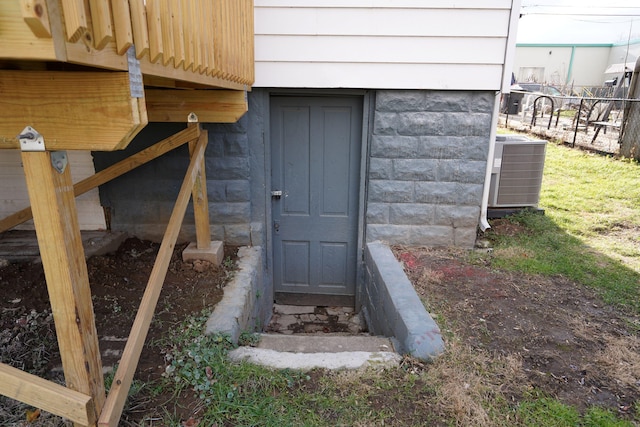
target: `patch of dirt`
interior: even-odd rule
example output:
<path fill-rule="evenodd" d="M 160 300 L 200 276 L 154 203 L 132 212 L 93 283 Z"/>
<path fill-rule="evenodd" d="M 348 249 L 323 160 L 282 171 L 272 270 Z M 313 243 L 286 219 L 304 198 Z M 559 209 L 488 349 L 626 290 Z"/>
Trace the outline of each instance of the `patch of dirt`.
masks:
<path fill-rule="evenodd" d="M 539 390 L 581 410 L 596 404 L 631 417 L 636 402 L 640 399 L 640 318 L 636 315 L 626 314 L 604 303 L 595 292 L 559 276 L 546 277 L 494 270 L 486 266 L 472 264 L 464 250 L 394 247 L 395 256 L 404 264 L 406 273 L 430 311 L 438 314 L 445 339 L 452 333 L 472 348 L 486 350 L 489 354 L 519 362 L 518 376 L 522 374 L 526 385 L 517 388 L 509 398 L 518 401 L 522 390 Z M 492 232 L 509 234 L 519 232 L 498 221 Z"/>
<path fill-rule="evenodd" d="M 62 383 L 61 363 L 55 337 L 55 330 L 42 265 L 38 263 L 14 263 L 0 267 L 0 360 L 43 377 Z M 103 366 L 109 369 L 117 363 L 124 347 L 159 249 L 159 244 L 130 237 L 114 254 L 89 258 L 87 264 Z M 148 385 L 160 378 L 165 366 L 162 350 L 162 336 L 172 326 L 182 321 L 187 315 L 215 305 L 223 297 L 223 288 L 231 273 L 229 268 L 236 257 L 237 248 L 225 248 L 226 260 L 220 268 L 203 261 L 182 262 L 181 254 L 186 245 L 180 245 L 174 251 L 140 360 L 135 378 Z M 133 421 L 145 413 L 170 399 L 176 400 L 174 396 L 165 396 L 160 393 L 151 401 L 131 402 L 122 422 Z M 7 422 L 7 413 L 1 408 L 8 399 L 0 397 L 0 418 Z M 175 410 L 189 415 L 189 401 L 184 408 Z M 24 407 L 20 409 L 19 419 L 24 419 Z"/>

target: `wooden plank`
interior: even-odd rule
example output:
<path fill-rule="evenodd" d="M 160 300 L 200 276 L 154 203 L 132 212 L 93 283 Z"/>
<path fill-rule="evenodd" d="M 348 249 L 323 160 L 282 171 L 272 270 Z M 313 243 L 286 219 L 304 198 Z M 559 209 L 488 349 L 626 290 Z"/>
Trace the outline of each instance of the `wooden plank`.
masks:
<path fill-rule="evenodd" d="M 96 49 L 101 50 L 112 40 L 113 36 L 111 13 L 108 0 L 89 0 L 91 18 L 93 33 L 93 44 Z"/>
<path fill-rule="evenodd" d="M 185 31 L 184 35 L 185 51 L 185 59 L 183 65 L 184 70 L 189 71 L 187 70 L 193 69 L 194 60 L 195 56 L 194 45 L 194 36 L 192 31 L 191 16 L 191 8 L 192 2 L 187 0 L 182 2 L 182 13 L 183 27 Z"/>
<path fill-rule="evenodd" d="M 133 137 L 131 130 L 136 130 L 147 121 L 142 116 L 137 102 L 133 102 L 130 96 L 129 77 L 127 72 L 77 72 L 35 71 L 31 72 L 0 70 L 0 111 L 3 111 L 3 118 L 0 122 L 0 148 L 19 148 L 17 137 L 25 126 L 30 125 L 44 136 L 47 149 L 54 150 L 74 149 L 108 151 L 129 142 Z"/>
<path fill-rule="evenodd" d="M 162 34 L 161 15 L 160 0 L 146 0 L 146 4 L 147 22 L 149 38 L 149 60 L 154 63 L 157 62 L 163 53 L 163 41 Z"/>
<path fill-rule="evenodd" d="M 40 38 L 35 35 L 29 25 L 24 21 L 21 8 L 19 2 L 9 1 L 2 2 L 2 13 L 0 13 L 0 49 L 0 57 L 8 59 L 50 60 L 53 61 L 57 60 L 56 52 L 53 38 Z"/>
<path fill-rule="evenodd" d="M 185 58 L 185 46 L 183 20 L 182 14 L 183 10 L 182 0 L 175 0 L 172 3 L 172 17 L 171 15 L 173 29 L 174 45 L 174 68 L 178 68 L 183 65 Z"/>
<path fill-rule="evenodd" d="M 203 6 L 202 21 L 201 27 L 204 32 L 204 39 L 207 41 L 204 45 L 204 68 L 203 72 L 210 75 L 213 65 L 213 44 L 214 44 L 212 36 L 212 2 L 205 2 Z"/>
<path fill-rule="evenodd" d="M 200 19 L 199 12 L 199 4 L 195 2 L 191 2 L 190 12 L 191 12 L 190 22 L 192 27 L 191 29 L 193 33 L 194 43 L 194 63 L 193 68 L 194 72 L 201 73 L 202 63 L 202 41 L 199 24 Z"/>
<path fill-rule="evenodd" d="M 158 89 L 154 90 L 148 89 L 146 93 L 146 97 L 149 120 L 153 122 L 184 122 L 187 115 L 191 112 L 195 112 L 201 123 L 235 123 L 247 112 L 248 106 L 245 91 L 215 90 L 176 90 Z"/>
<path fill-rule="evenodd" d="M 61 0 L 63 14 L 67 38 L 67 41 L 74 43 L 80 39 L 88 29 L 84 1 L 82 0 Z"/>
<path fill-rule="evenodd" d="M 248 9 L 245 21 L 248 26 L 246 30 L 247 32 L 247 43 L 249 47 L 248 55 L 245 59 L 245 61 L 250 61 L 248 62 L 249 72 L 248 79 L 245 83 L 249 85 L 253 85 L 255 78 L 255 13 L 253 5 L 253 1 L 247 0 L 248 4 Z"/>
<path fill-rule="evenodd" d="M 207 191 L 206 180 L 205 161 L 204 156 L 200 162 L 197 176 L 192 189 L 192 197 L 195 221 L 196 241 L 196 249 L 207 250 L 211 248 L 211 233 Z M 208 131 L 204 129 L 201 133 L 198 141 L 189 141 L 189 148 L 190 156 L 193 157 L 196 151 L 197 145 L 201 143 L 200 139 L 208 139 Z M 190 123 L 189 127 L 199 127 L 198 123 Z"/>
<path fill-rule="evenodd" d="M 213 0 L 213 12 L 212 16 L 213 28 L 213 37 L 212 39 L 214 43 L 213 47 L 214 59 L 214 67 L 212 71 L 212 77 L 220 77 L 222 74 L 222 56 L 223 40 L 224 38 L 221 18 L 222 14 L 221 10 L 222 4 L 222 0 Z"/>
<path fill-rule="evenodd" d="M 116 52 L 120 55 L 124 55 L 128 49 L 133 43 L 133 36 L 129 2 L 128 0 L 112 0 L 111 4 L 112 8 L 114 25 L 114 30 L 116 42 Z"/>
<path fill-rule="evenodd" d="M 51 38 L 51 28 L 50 28 L 48 12 L 45 0 L 20 0 L 20 4 L 23 18 L 34 34 L 39 38 Z"/>
<path fill-rule="evenodd" d="M 73 186 L 74 194 L 77 197 L 138 167 L 149 162 L 158 157 L 190 141 L 197 139 L 200 131 L 198 126 L 194 128 L 190 127 L 145 149 L 78 182 Z M 32 215 L 31 206 L 19 211 L 0 220 L 0 233 L 8 230 L 18 225 L 31 219 Z"/>
<path fill-rule="evenodd" d="M 203 85 L 214 88 L 241 90 L 245 90 L 245 85 L 222 78 L 218 76 L 211 76 L 204 74 L 195 73 L 171 67 L 166 67 L 159 63 L 151 63 L 146 56 L 140 60 L 141 69 L 145 78 L 145 84 L 149 81 L 158 81 L 158 77 L 173 80 L 179 80 L 187 83 L 185 86 L 181 86 L 177 82 L 173 87 L 189 87 L 188 83 Z"/>
<path fill-rule="evenodd" d="M 171 62 L 173 66 L 175 56 L 174 37 L 173 33 L 172 8 L 171 0 L 161 0 L 160 5 L 160 13 L 162 33 L 163 56 L 162 61 L 163 65 L 167 65 Z"/>
<path fill-rule="evenodd" d="M 105 400 L 105 393 L 100 354 L 86 263 L 79 228 L 69 164 L 61 174 L 52 167 L 51 152 L 28 152 L 22 151 L 22 158 L 28 191 L 32 207 L 37 238 L 46 280 L 67 387 L 92 397 L 94 403 L 95 419 L 100 412 Z"/>
<path fill-rule="evenodd" d="M 22 371 L 5 364 L 0 364 L 0 394 L 65 418 L 79 424 L 87 426 L 96 423 L 96 414 L 91 397 L 31 374 Z"/>
<path fill-rule="evenodd" d="M 149 40 L 147 22 L 146 9 L 144 4 L 144 0 L 129 0 L 133 35 L 136 52 L 136 57 L 140 60 L 149 50 Z"/>
<path fill-rule="evenodd" d="M 98 426 L 117 426 L 135 371 L 162 287 L 175 245 L 191 194 L 191 190 L 198 175 L 198 170 L 204 158 L 204 154 L 207 143 L 207 138 L 200 138 L 193 154 L 171 216 L 153 268 L 139 308 L 121 358 L 120 363 L 114 377 L 112 386 L 98 421 Z"/>

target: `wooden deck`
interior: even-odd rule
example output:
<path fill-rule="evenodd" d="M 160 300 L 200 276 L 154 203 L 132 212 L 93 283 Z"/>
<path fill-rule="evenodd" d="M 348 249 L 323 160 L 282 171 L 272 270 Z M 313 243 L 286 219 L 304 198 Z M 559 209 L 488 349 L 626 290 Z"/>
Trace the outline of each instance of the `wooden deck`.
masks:
<path fill-rule="evenodd" d="M 185 121 L 189 112 L 194 111 L 202 122 L 235 122 L 246 110 L 246 93 L 254 82 L 253 2 L 249 0 L 5 0 L 0 3 L 0 110 L 11 113 L 0 124 L 0 149 L 19 148 L 18 136 L 27 124 L 43 135 L 48 149 L 87 149 L 104 151 L 124 148 L 149 121 Z M 171 99 L 174 107 L 169 114 L 165 103 L 156 109 L 162 99 Z M 146 99 L 150 88 L 155 89 L 149 104 Z"/>
<path fill-rule="evenodd" d="M 55 384 L 0 363 L 0 393 L 71 420 L 78 426 L 117 426 L 127 396 L 188 203 L 193 200 L 198 250 L 211 248 L 204 155 L 208 137 L 200 122 L 234 123 L 248 110 L 246 93 L 253 83 L 253 2 L 249 0 L 1 0 L 0 13 L 0 149 L 19 149 L 31 206 L 0 221 L 0 230 L 7 230 L 33 217 L 55 325 L 67 387 Z M 75 197 L 184 144 L 189 144 L 190 163 L 109 394 L 105 393 L 92 301 L 77 214 Z M 186 129 L 74 185 L 65 150 L 111 151 L 124 148 L 149 121 L 189 122 Z"/>

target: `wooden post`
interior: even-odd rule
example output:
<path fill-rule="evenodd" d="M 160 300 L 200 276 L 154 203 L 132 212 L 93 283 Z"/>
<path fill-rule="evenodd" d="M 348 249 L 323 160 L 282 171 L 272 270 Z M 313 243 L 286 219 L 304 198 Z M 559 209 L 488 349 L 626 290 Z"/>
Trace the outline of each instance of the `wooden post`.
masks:
<path fill-rule="evenodd" d="M 196 248 L 199 250 L 209 250 L 211 246 L 211 234 L 206 183 L 205 162 L 204 156 L 200 163 L 196 180 L 192 189 L 192 197 L 195 221 L 196 239 Z M 192 159 L 196 148 L 200 140 L 189 141 L 189 151 Z M 208 139 L 208 134 L 207 130 L 201 130 L 199 139 Z M 201 126 L 197 123 L 190 123 L 189 126 Z"/>
<path fill-rule="evenodd" d="M 52 165 L 51 152 L 46 151 L 32 152 L 23 151 L 22 156 L 27 186 L 32 208 L 35 226 L 52 309 L 67 387 L 92 397 L 97 419 L 105 400 L 105 393 L 101 362 L 85 257 L 78 222 L 72 181 L 69 165 L 60 173 Z"/>

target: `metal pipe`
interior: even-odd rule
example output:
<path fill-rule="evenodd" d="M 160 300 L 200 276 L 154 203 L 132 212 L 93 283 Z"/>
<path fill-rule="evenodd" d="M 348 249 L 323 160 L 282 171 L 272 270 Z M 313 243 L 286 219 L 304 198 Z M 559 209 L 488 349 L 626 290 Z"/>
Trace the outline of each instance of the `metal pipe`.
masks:
<path fill-rule="evenodd" d="M 487 156 L 487 165 L 485 175 L 484 185 L 481 205 L 480 220 L 480 227 L 483 232 L 490 228 L 491 228 L 487 218 L 487 214 L 491 175 L 493 167 L 493 159 L 495 151 L 495 145 L 499 115 L 500 97 L 500 91 L 497 91 L 495 95 L 494 104 L 491 126 L 489 148 Z"/>

